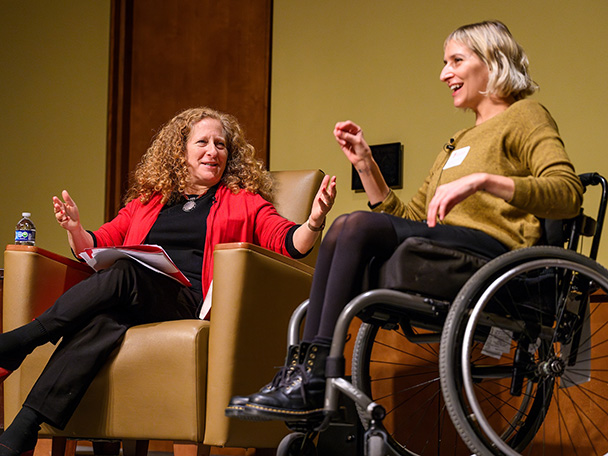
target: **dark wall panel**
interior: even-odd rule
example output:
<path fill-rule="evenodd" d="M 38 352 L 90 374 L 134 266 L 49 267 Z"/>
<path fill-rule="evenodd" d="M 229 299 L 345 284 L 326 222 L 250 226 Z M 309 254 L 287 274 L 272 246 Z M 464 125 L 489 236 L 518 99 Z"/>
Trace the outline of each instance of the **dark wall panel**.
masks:
<path fill-rule="evenodd" d="M 182 0 L 169 2 L 165 0 L 114 0 L 112 12 L 112 49 L 108 137 L 108 180 L 106 200 L 106 218 L 112 217 L 119 208 L 129 174 L 149 145 L 153 136 L 160 126 L 181 110 L 191 107 L 206 105 L 235 115 L 243 125 L 248 138 L 257 149 L 259 158 L 268 161 L 270 62 L 272 0 L 257 0 L 253 2 L 240 0 Z"/>

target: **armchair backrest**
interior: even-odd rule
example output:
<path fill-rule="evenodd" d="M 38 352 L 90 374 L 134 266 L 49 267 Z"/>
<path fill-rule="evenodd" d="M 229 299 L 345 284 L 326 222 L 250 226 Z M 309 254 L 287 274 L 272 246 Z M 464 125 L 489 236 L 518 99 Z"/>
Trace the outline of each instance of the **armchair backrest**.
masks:
<path fill-rule="evenodd" d="M 277 209 L 284 217 L 297 223 L 302 223 L 306 221 L 309 214 L 313 199 L 324 176 L 323 172 L 319 170 L 297 170 L 293 171 L 275 171 L 271 173 L 275 184 L 275 189 L 274 204 Z"/>
<path fill-rule="evenodd" d="M 305 223 L 309 215 L 313 200 L 325 174 L 320 170 L 311 170 L 275 171 L 271 173 L 275 183 L 274 204 L 278 212 L 284 217 L 298 224 Z M 301 261 L 313 267 L 315 263 L 318 249 L 318 242 L 314 251 Z"/>

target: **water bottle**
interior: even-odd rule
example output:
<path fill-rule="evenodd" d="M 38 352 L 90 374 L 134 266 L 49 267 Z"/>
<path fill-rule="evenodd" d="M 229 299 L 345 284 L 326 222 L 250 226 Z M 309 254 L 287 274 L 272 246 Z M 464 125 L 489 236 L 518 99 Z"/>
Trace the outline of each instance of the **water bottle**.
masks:
<path fill-rule="evenodd" d="M 25 245 L 34 246 L 35 244 L 36 229 L 34 224 L 30 218 L 32 213 L 26 212 L 22 212 L 22 218 L 16 226 L 15 235 L 15 245 Z"/>

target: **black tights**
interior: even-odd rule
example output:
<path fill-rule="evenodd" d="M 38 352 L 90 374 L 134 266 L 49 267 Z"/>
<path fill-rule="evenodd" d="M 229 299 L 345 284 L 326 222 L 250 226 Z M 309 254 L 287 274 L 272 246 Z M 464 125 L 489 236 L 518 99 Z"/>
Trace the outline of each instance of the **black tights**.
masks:
<path fill-rule="evenodd" d="M 308 342 L 329 343 L 332 339 L 335 323 L 344 306 L 360 292 L 366 266 L 373 257 L 388 258 L 398 245 L 398 239 L 391 221 L 385 214 L 369 212 L 355 212 L 338 217 L 324 237 L 316 264 L 303 337 L 303 341 Z"/>
<path fill-rule="evenodd" d="M 344 307 L 350 300 L 363 291 L 362 286 L 365 271 L 367 266 L 373 258 L 383 262 L 390 257 L 400 243 L 408 237 L 416 236 L 438 241 L 453 248 L 462 248 L 489 257 L 494 257 L 506 252 L 507 248 L 495 239 L 480 231 L 468 228 L 446 225 L 441 225 L 431 228 L 425 223 L 396 217 L 383 213 L 366 212 L 361 211 L 341 216 L 333 223 L 321 245 L 313 280 L 303 337 L 304 342 L 331 343 L 336 321 Z"/>

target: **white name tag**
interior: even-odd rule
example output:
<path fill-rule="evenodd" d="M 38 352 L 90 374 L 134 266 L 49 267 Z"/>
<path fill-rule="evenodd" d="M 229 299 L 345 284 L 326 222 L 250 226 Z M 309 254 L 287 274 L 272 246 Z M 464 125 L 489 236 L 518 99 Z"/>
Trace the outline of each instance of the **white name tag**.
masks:
<path fill-rule="evenodd" d="M 455 150 L 451 153 L 448 160 L 443 168 L 444 170 L 460 165 L 464 160 L 470 150 L 470 146 L 466 146 L 466 147 Z"/>

